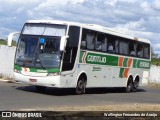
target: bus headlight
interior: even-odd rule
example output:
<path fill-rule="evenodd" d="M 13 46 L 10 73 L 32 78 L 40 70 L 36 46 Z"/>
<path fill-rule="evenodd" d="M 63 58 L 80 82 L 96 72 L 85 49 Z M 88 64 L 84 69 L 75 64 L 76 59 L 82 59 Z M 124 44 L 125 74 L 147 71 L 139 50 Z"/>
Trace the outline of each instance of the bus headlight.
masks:
<path fill-rule="evenodd" d="M 19 73 L 21 73 L 21 71 L 16 69 L 14 69 L 14 72 Z"/>
<path fill-rule="evenodd" d="M 48 73 L 47 77 L 48 76 L 55 76 L 60 75 L 58 72 L 56 73 Z"/>

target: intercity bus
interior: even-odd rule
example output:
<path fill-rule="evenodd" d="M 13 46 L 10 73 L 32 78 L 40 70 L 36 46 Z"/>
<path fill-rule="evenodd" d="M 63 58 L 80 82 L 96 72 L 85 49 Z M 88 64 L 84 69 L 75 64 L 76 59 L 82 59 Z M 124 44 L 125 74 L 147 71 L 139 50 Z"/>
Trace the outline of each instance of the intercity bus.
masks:
<path fill-rule="evenodd" d="M 19 39 L 17 45 L 14 64 L 14 81 L 20 82 L 36 86 L 37 90 L 43 90 L 47 87 L 62 88 L 74 88 L 76 94 L 81 94 L 85 93 L 86 88 L 97 88 L 120 87 L 125 88 L 125 91 L 128 92 L 136 91 L 137 87 L 145 85 L 148 83 L 148 78 L 150 66 L 151 56 L 150 44 L 149 40 L 133 37 L 114 31 L 102 26 L 91 24 L 84 24 L 71 22 L 50 20 L 28 20 L 24 25 L 22 30 L 19 34 Z M 8 37 L 8 45 L 10 46 L 15 33 L 11 33 Z"/>

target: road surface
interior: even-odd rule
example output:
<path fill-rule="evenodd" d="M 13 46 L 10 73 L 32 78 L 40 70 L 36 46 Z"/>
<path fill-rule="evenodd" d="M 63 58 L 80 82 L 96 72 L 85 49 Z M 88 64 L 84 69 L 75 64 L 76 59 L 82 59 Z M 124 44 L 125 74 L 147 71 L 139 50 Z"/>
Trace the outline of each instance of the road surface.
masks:
<path fill-rule="evenodd" d="M 72 92 L 64 89 L 58 90 L 60 89 L 47 88 L 45 92 L 41 93 L 36 91 L 35 87 L 33 86 L 26 85 L 14 83 L 7 83 L 0 81 L 0 110 L 28 110 L 45 110 L 49 108 L 54 108 L 54 106 L 72 106 L 99 105 L 119 104 L 124 103 L 143 103 L 156 104 L 160 104 L 160 88 L 147 87 L 143 87 L 138 89 L 138 92 L 132 93 L 125 93 L 120 89 L 111 88 L 105 89 L 89 89 L 86 94 L 80 95 L 73 95 Z"/>

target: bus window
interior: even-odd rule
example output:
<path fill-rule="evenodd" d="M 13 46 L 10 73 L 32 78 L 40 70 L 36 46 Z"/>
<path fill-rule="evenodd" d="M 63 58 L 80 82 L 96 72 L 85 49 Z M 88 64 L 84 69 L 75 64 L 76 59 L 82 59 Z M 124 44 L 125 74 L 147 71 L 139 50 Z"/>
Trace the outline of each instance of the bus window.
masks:
<path fill-rule="evenodd" d="M 134 56 L 136 55 L 136 46 L 133 42 L 129 42 L 129 55 Z"/>
<path fill-rule="evenodd" d="M 58 51 L 59 44 L 58 47 L 56 44 L 58 43 L 57 40 L 54 40 L 54 42 L 51 38 L 51 40 L 46 40 L 46 42 L 44 48 L 44 53 L 53 53 L 57 51 Z"/>
<path fill-rule="evenodd" d="M 114 47 L 115 43 L 115 40 L 113 36 L 109 35 L 108 39 L 109 38 L 107 41 L 107 46 L 108 44 L 107 48 L 107 52 L 112 53 L 114 53 L 114 49 L 115 45 Z"/>
<path fill-rule="evenodd" d="M 118 55 L 119 51 L 119 40 L 116 40 L 115 43 L 115 53 L 117 53 Z"/>
<path fill-rule="evenodd" d="M 105 52 L 107 51 L 107 37 L 105 35 L 104 38 L 102 42 L 102 51 Z"/>
<path fill-rule="evenodd" d="M 94 31 L 83 29 L 82 34 L 81 47 L 83 49 L 85 49 L 94 50 L 94 46 L 96 38 L 96 35 Z"/>
<path fill-rule="evenodd" d="M 143 46 L 140 42 L 137 46 L 137 56 L 139 57 L 143 57 L 144 56 L 143 53 Z"/>
<path fill-rule="evenodd" d="M 66 50 L 64 55 L 63 64 L 62 71 L 71 70 L 73 69 L 77 53 L 78 45 L 79 38 L 80 28 L 75 26 L 70 26 L 69 31 L 69 37 L 67 41 Z"/>
<path fill-rule="evenodd" d="M 127 42 L 123 40 L 124 41 L 120 41 L 119 44 L 119 53 L 124 55 L 128 55 L 128 42 Z"/>
<path fill-rule="evenodd" d="M 105 41 L 105 36 L 102 34 L 98 34 L 96 42 L 96 48 L 95 49 L 99 51 L 102 51 L 102 44 L 103 46 L 103 51 L 105 51 L 104 47 L 105 48 L 106 48 L 105 45 L 106 44 Z"/>
<path fill-rule="evenodd" d="M 82 34 L 81 47 L 81 49 L 86 49 L 87 47 L 87 40 L 86 42 L 87 30 L 85 29 L 83 29 Z"/>
<path fill-rule="evenodd" d="M 150 56 L 150 46 L 148 45 L 144 45 L 144 58 L 149 58 Z"/>
<path fill-rule="evenodd" d="M 86 39 L 87 45 L 87 49 L 92 50 L 94 50 L 94 45 L 96 38 L 96 34 L 92 32 L 89 31 L 87 34 Z"/>
<path fill-rule="evenodd" d="M 112 43 L 108 43 L 108 52 L 112 52 L 110 53 L 114 52 L 114 49 Z"/>

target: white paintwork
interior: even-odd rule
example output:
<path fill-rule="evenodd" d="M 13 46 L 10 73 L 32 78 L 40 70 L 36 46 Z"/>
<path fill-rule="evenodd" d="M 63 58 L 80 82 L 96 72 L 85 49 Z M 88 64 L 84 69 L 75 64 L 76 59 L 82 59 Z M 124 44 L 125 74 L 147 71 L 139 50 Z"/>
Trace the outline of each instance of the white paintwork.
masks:
<path fill-rule="evenodd" d="M 29 20 L 25 23 L 41 23 L 54 24 L 69 25 L 74 25 L 86 28 L 93 30 L 97 30 L 98 31 L 107 33 L 119 36 L 126 38 L 128 38 L 134 40 L 134 39 L 138 41 L 142 41 L 143 42 L 151 44 L 150 43 L 150 42 L 149 40 L 135 37 L 129 36 L 125 34 L 115 31 L 114 31 L 107 27 L 99 26 L 101 25 L 91 24 L 85 24 L 74 22 L 63 21 L 57 20 Z"/>
<path fill-rule="evenodd" d="M 42 86 L 53 87 L 57 87 L 57 88 L 61 87 L 60 82 L 60 76 L 56 76 L 52 77 L 52 76 L 43 77 L 39 77 L 27 76 L 17 73 L 14 72 L 14 80 L 20 82 L 28 84 L 37 85 Z M 36 82 L 30 82 L 30 79 L 35 79 L 38 81 Z"/>
<path fill-rule="evenodd" d="M 66 43 L 68 36 L 63 36 L 61 37 L 60 46 L 60 51 L 64 51 L 65 49 Z"/>

